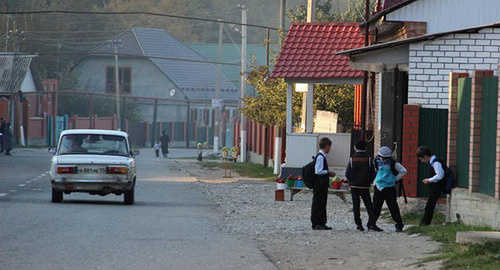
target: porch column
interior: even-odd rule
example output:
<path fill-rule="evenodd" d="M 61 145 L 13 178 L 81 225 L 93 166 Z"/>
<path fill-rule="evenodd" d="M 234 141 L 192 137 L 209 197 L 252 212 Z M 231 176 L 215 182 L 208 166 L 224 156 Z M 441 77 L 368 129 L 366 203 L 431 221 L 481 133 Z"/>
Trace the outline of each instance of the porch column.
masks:
<path fill-rule="evenodd" d="M 308 84 L 307 98 L 306 101 L 306 127 L 305 132 L 308 133 L 312 133 L 313 131 L 313 115 L 314 93 L 314 84 Z"/>
<path fill-rule="evenodd" d="M 415 105 L 405 104 L 403 111 L 403 130 L 402 164 L 408 171 L 403 181 L 408 197 L 417 197 L 418 175 L 418 161 L 416 157 L 416 153 L 419 143 L 419 119 L 420 105 Z"/>
<path fill-rule="evenodd" d="M 286 108 L 287 112 L 286 127 L 286 131 L 287 135 L 292 133 L 292 127 L 293 107 L 292 101 L 293 95 L 293 84 L 289 83 L 287 85 L 287 104 Z"/>
<path fill-rule="evenodd" d="M 473 73 L 472 82 L 471 105 L 470 130 L 471 137 L 470 141 L 469 170 L 469 192 L 479 192 L 480 180 L 480 154 L 481 142 L 480 144 L 481 136 L 481 115 L 483 78 L 493 76 L 493 71 L 485 70 L 475 70 Z"/>

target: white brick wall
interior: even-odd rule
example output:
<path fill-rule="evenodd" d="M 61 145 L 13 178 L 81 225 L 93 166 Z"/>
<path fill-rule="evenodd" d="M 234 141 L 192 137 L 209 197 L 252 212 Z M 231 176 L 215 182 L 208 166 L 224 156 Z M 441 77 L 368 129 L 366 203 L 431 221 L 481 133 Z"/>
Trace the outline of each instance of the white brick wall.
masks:
<path fill-rule="evenodd" d="M 487 69 L 496 71 L 500 62 L 500 29 L 485 28 L 478 33 L 471 33 L 451 34 L 430 42 L 426 41 L 410 45 L 409 74 L 409 85 L 408 104 L 420 104 L 424 107 L 429 108 L 448 108 L 448 84 L 450 72 L 466 72 L 471 73 L 476 69 Z"/>

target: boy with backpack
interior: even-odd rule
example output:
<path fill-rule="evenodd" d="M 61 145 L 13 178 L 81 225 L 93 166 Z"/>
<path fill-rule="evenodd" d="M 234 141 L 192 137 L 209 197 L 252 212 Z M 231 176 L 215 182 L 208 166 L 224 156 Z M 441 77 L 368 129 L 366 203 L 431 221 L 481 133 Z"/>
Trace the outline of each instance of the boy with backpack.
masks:
<path fill-rule="evenodd" d="M 382 146 L 379 150 L 378 154 L 374 162 L 377 173 L 375 178 L 374 197 L 373 195 L 374 213 L 375 217 L 374 220 L 375 224 L 380 215 L 383 203 L 385 201 L 389 209 L 392 218 L 395 222 L 396 232 L 401 232 L 404 226 L 402 220 L 398 204 L 395 185 L 397 181 L 401 180 L 402 178 L 407 172 L 406 168 L 392 158 L 392 152 L 390 148 L 386 146 Z"/>
<path fill-rule="evenodd" d="M 329 170 L 326 158 L 326 155 L 330 152 L 332 141 L 325 137 L 320 140 L 319 145 L 320 150 L 319 151 L 315 158 L 315 176 L 313 193 L 313 197 L 311 213 L 312 230 L 330 230 L 333 228 L 326 226 L 327 218 L 327 210 L 326 212 L 328 190 L 329 184 L 329 176 L 335 176 L 334 172 Z"/>
<path fill-rule="evenodd" d="M 420 146 L 417 150 L 417 157 L 421 162 L 430 164 L 429 173 L 430 177 L 422 180 L 423 183 L 429 186 L 429 190 L 430 190 L 427 202 L 426 204 L 424 216 L 419 225 L 430 226 L 432 220 L 435 207 L 438 200 L 441 196 L 445 188 L 446 183 L 445 178 L 445 168 L 446 166 L 443 161 L 438 159 L 435 155 L 433 155 L 430 148 L 426 146 Z"/>
<path fill-rule="evenodd" d="M 345 175 L 349 182 L 352 198 L 354 219 L 358 231 L 364 231 L 364 230 L 360 216 L 360 196 L 363 201 L 367 211 L 369 219 L 368 220 L 367 226 L 369 230 L 378 231 L 382 230 L 376 226 L 374 222 L 374 211 L 369 189 L 375 177 L 376 173 L 372 158 L 366 154 L 366 142 L 362 140 L 355 143 L 354 147 L 355 153 L 349 160 L 349 162 L 347 166 Z"/>

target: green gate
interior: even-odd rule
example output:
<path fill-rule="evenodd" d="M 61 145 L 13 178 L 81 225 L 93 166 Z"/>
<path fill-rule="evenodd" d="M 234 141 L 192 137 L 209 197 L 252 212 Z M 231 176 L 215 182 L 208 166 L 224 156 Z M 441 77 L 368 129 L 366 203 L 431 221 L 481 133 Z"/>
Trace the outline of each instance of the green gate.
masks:
<path fill-rule="evenodd" d="M 459 78 L 457 112 L 458 116 L 457 149 L 457 158 L 456 173 L 457 185 L 464 188 L 468 187 L 469 178 L 470 134 L 470 123 L 471 101 L 471 78 Z"/>
<path fill-rule="evenodd" d="M 419 131 L 419 147 L 424 145 L 430 147 L 433 153 L 440 159 L 446 160 L 447 155 L 448 113 L 448 109 L 436 109 L 420 108 Z M 429 165 L 419 162 L 418 167 L 417 197 L 426 197 L 428 194 L 428 189 L 427 185 L 423 184 L 421 180 L 428 177 Z"/>
<path fill-rule="evenodd" d="M 480 141 L 481 145 L 480 150 L 480 179 L 479 192 L 488 195 L 494 196 L 495 192 L 495 172 L 496 150 L 497 109 L 498 89 L 498 77 L 487 77 L 483 79 L 482 97 L 481 112 L 481 136 Z"/>

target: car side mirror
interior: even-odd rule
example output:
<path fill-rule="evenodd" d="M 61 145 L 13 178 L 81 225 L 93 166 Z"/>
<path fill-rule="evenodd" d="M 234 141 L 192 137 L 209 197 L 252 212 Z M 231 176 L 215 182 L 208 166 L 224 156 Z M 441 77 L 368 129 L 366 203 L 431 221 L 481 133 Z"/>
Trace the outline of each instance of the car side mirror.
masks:
<path fill-rule="evenodd" d="M 49 148 L 48 151 L 50 154 L 55 155 L 57 151 L 57 149 L 55 148 Z"/>
<path fill-rule="evenodd" d="M 133 153 L 134 156 L 136 156 L 140 155 L 140 151 L 138 150 L 134 150 Z"/>

